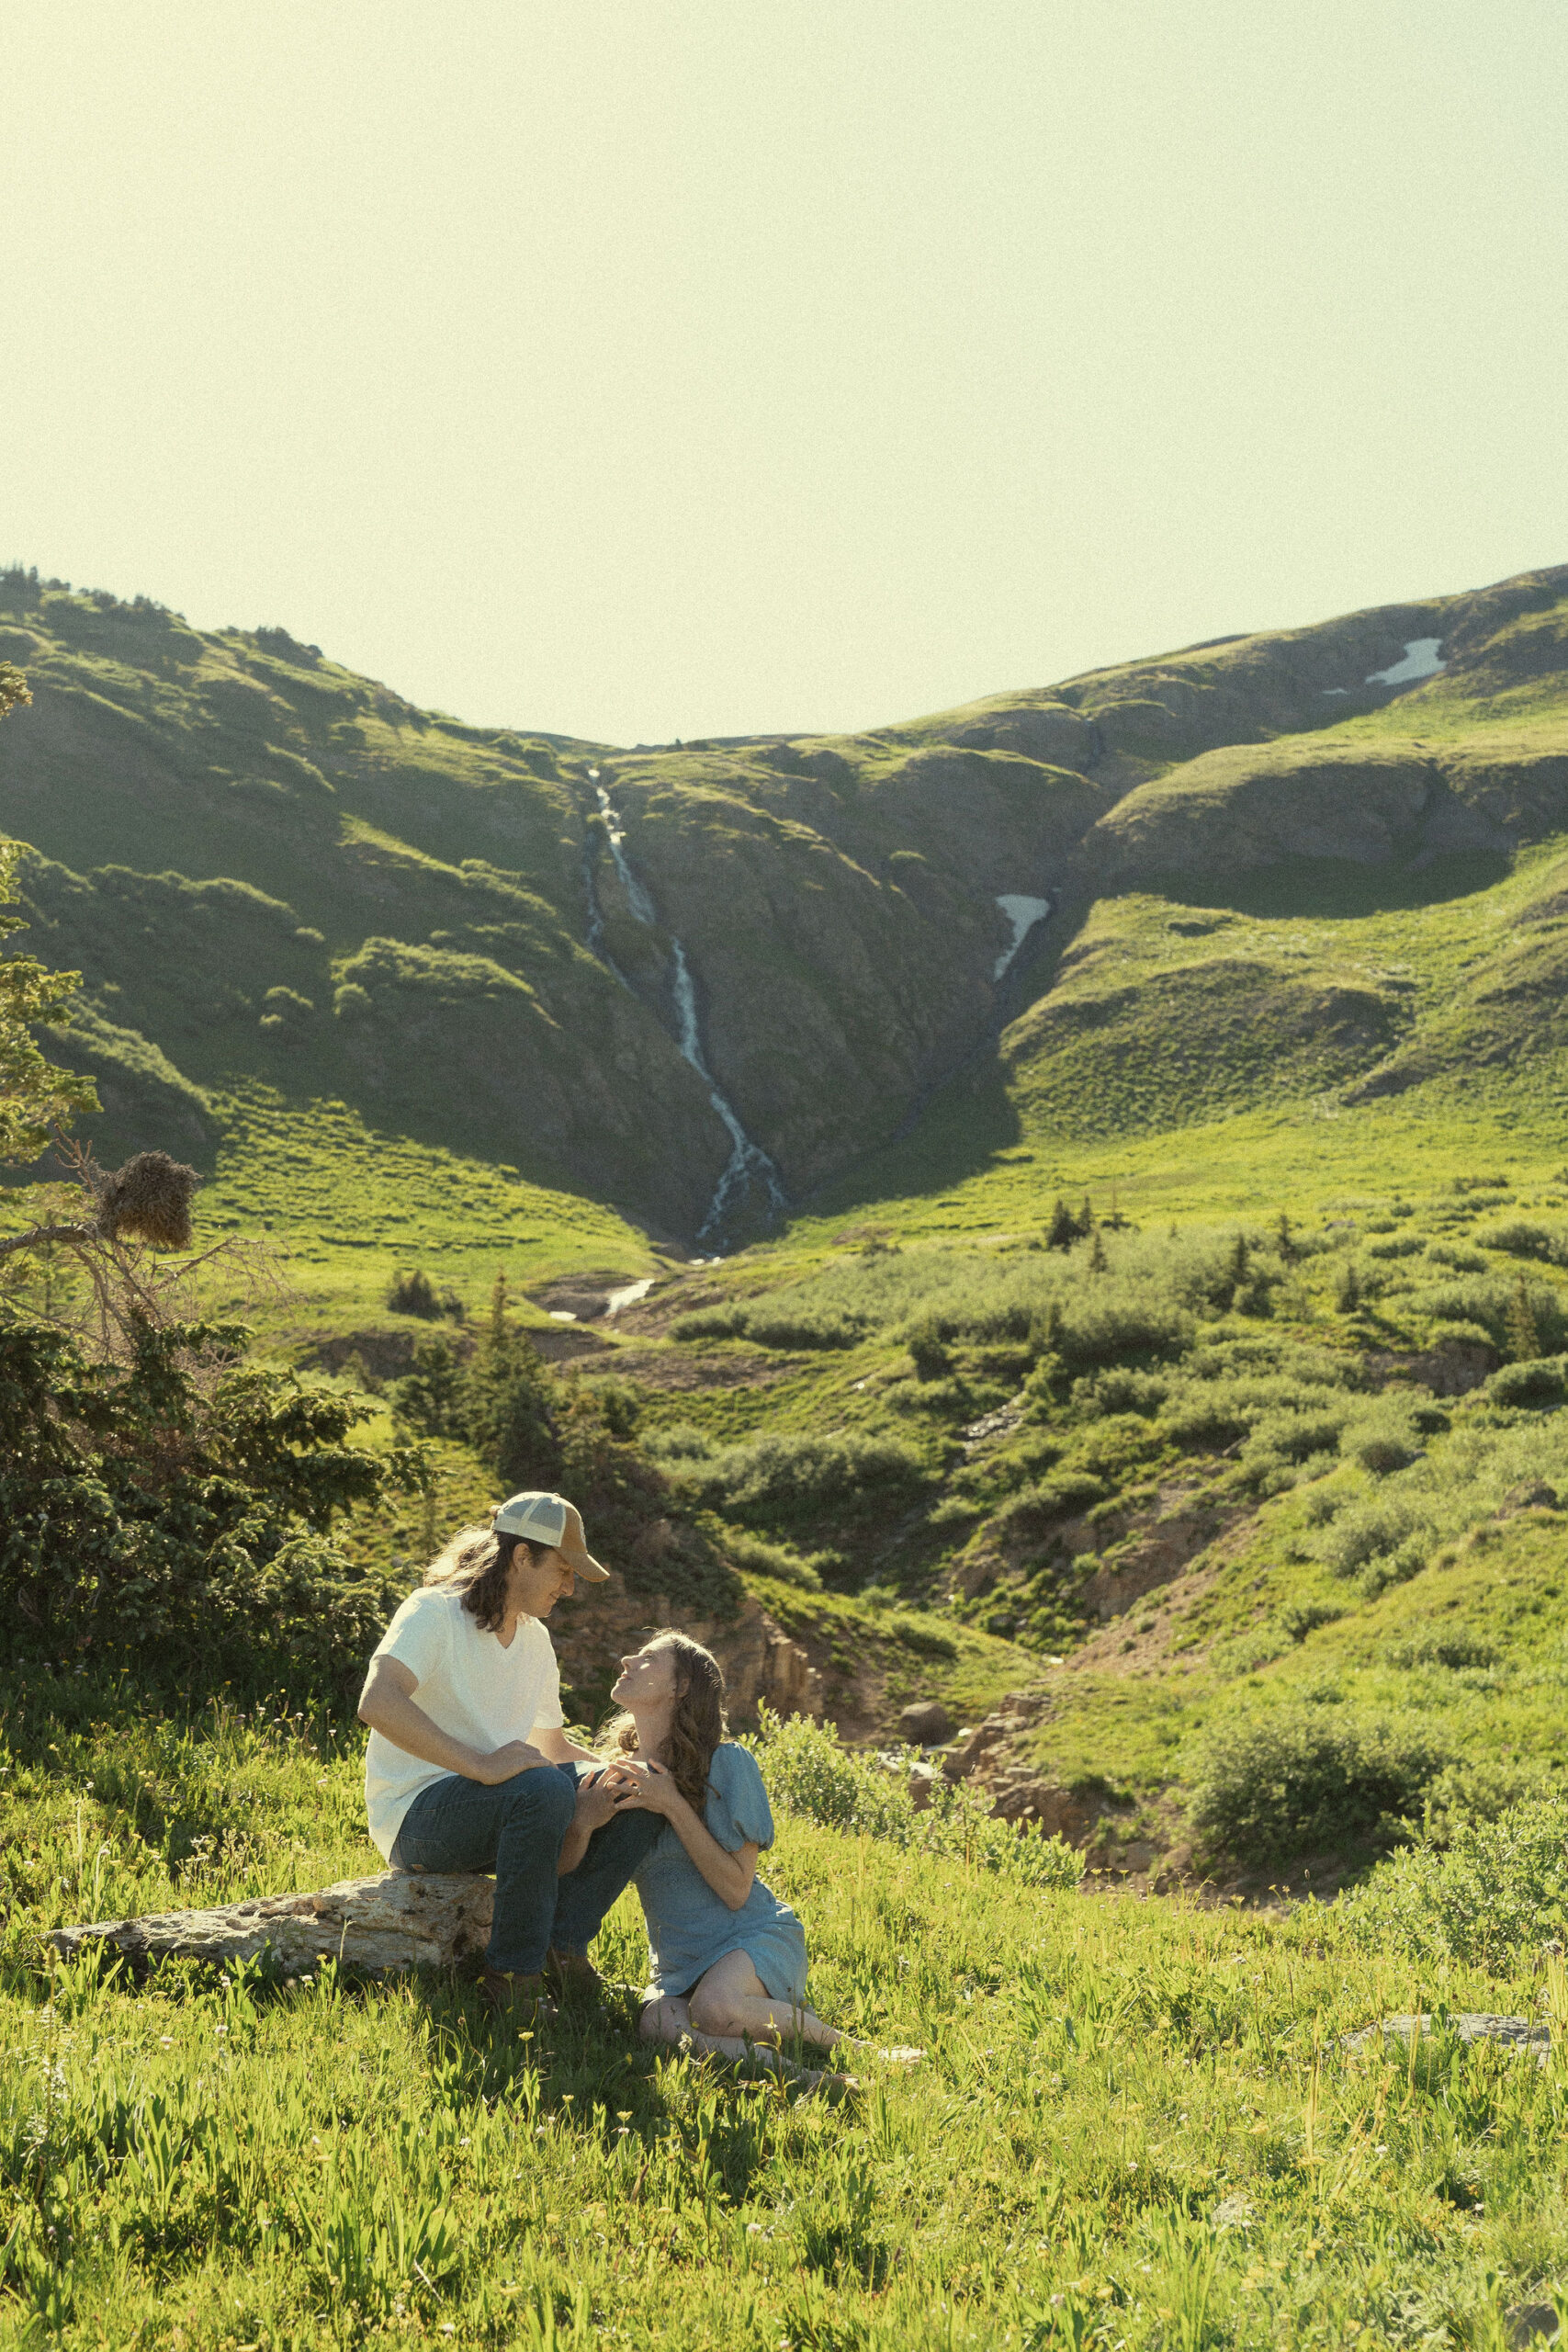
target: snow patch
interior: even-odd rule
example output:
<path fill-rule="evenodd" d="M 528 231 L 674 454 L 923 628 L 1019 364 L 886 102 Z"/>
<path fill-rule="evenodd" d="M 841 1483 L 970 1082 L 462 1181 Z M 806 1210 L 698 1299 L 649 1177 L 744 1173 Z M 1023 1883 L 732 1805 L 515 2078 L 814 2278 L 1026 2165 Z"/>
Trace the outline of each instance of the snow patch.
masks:
<path fill-rule="evenodd" d="M 1012 926 L 1013 936 L 1010 944 L 996 959 L 993 969 L 993 982 L 999 981 L 1015 959 L 1026 938 L 1035 924 L 1048 919 L 1053 911 L 1050 899 L 1019 894 L 1003 894 L 997 897 L 996 903 Z"/>
<path fill-rule="evenodd" d="M 640 1302 L 651 1289 L 655 1278 L 651 1275 L 609 1292 L 605 1300 L 606 1316 L 613 1318 L 621 1311 Z"/>
<path fill-rule="evenodd" d="M 1405 641 L 1403 660 L 1386 670 L 1368 674 L 1365 684 L 1389 686 L 1413 684 L 1439 673 L 1447 665 L 1438 659 L 1438 650 L 1441 641 L 1437 636 Z"/>
<path fill-rule="evenodd" d="M 1350 690 L 1345 688 L 1334 686 L 1321 690 L 1325 696 L 1341 696 L 1348 695 Z"/>

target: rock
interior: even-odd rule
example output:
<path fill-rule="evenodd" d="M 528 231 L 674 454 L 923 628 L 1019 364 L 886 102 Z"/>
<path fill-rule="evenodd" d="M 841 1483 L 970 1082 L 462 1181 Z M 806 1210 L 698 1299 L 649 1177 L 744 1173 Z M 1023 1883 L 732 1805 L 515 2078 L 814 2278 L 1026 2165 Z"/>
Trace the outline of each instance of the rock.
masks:
<path fill-rule="evenodd" d="M 1158 1860 L 1158 1850 L 1147 1840 L 1134 1840 L 1124 1849 L 1121 1859 L 1123 1867 L 1131 1871 L 1141 1872 L 1148 1871 Z"/>
<path fill-rule="evenodd" d="M 916 1767 L 908 1773 L 908 1791 L 914 1809 L 920 1811 L 929 1809 L 931 1804 L 937 1775 L 927 1767 Z"/>
<path fill-rule="evenodd" d="M 179 1956 L 220 1962 L 255 1959 L 269 1950 L 284 1972 L 298 1972 L 329 1957 L 370 1972 L 400 1971 L 417 1965 L 447 1966 L 483 1948 L 490 1935 L 494 1881 L 486 1875 L 385 1872 L 372 1878 L 341 1882 L 322 1891 L 257 1898 L 226 1906 L 65 1927 L 53 1930 L 48 1940 L 67 1959 L 93 1946 L 110 1946 L 141 1968 L 160 1958 Z"/>
<path fill-rule="evenodd" d="M 1545 2303 L 1530 2303 L 1514 2306 L 1505 2315 L 1505 2324 L 1508 2344 L 1512 2346 L 1524 2346 L 1538 2341 L 1556 2339 L 1560 2332 L 1560 2324 L 1554 2306 Z"/>
<path fill-rule="evenodd" d="M 1556 1510 L 1560 1506 L 1557 1492 L 1550 1484 L 1535 1479 L 1517 1485 L 1505 1495 L 1499 1516 L 1506 1516 L 1528 1509 L 1541 1508 Z"/>
<path fill-rule="evenodd" d="M 948 1710 L 940 1701 L 927 1700 L 912 1703 L 903 1709 L 898 1719 L 900 1736 L 910 1744 L 921 1746 L 942 1746 L 952 1738 L 953 1727 Z"/>
<path fill-rule="evenodd" d="M 1019 1777 L 998 1788 L 992 1817 L 1032 1826 L 1037 1824 L 1043 1835 L 1058 1835 L 1073 1845 L 1087 1845 L 1107 1809 L 1097 1796 L 1070 1791 L 1058 1783 Z"/>
<path fill-rule="evenodd" d="M 1533 2056 L 1540 2066 L 1549 2063 L 1551 2030 L 1544 2024 L 1523 2018 L 1485 2013 L 1454 2013 L 1442 2023 L 1463 2044 L 1487 2040 L 1516 2052 Z M 1398 2039 L 1407 2043 L 1415 2037 L 1429 2035 L 1435 2030 L 1432 2013 L 1393 2015 L 1341 2037 L 1340 2047 L 1356 2052 L 1381 2039 Z"/>

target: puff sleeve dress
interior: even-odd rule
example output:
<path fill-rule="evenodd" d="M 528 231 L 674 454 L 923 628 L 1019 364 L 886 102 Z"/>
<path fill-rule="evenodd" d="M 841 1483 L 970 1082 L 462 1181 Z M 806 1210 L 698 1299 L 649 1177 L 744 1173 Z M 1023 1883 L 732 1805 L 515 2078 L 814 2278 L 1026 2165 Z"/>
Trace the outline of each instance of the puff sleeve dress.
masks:
<path fill-rule="evenodd" d="M 686 1852 L 673 1826 L 667 1822 L 633 1879 L 643 1905 L 649 1939 L 649 1978 L 643 2000 L 686 1996 L 716 1962 L 736 1949 L 745 1951 L 771 1998 L 802 2003 L 807 1975 L 807 1948 L 799 1917 L 756 1877 L 743 1906 L 732 1911 L 708 1885 Z M 775 1841 L 773 1817 L 760 1770 L 750 1751 L 728 1741 L 716 1748 L 710 1765 L 705 1824 L 718 1844 L 732 1854 L 750 1841 L 765 1850 Z"/>

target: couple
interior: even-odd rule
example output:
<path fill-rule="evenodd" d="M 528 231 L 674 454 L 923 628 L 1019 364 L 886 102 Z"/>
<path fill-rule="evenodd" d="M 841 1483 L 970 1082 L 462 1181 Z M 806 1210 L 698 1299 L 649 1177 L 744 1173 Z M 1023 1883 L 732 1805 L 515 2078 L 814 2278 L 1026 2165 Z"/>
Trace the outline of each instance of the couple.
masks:
<path fill-rule="evenodd" d="M 788 2034 L 825 2049 L 861 2050 L 803 2005 L 807 1960 L 802 1923 L 755 1875 L 758 1854 L 773 1841 L 772 1813 L 755 1758 L 725 1737 L 722 1671 L 706 1649 L 677 1632 L 664 1631 L 626 1659 L 611 1695 L 625 1709 L 607 1733 L 608 1758 L 574 1743 L 564 1731 L 558 1664 L 544 1620 L 578 1580 L 604 1581 L 610 1573 L 588 1554 L 581 1513 L 558 1494 L 525 1492 L 452 1539 L 395 1615 L 371 1660 L 358 1711 L 368 1726 L 367 1799 L 371 1838 L 394 1870 L 495 1872 L 494 1911 L 484 1978 L 486 1998 L 526 2021 L 550 2014 L 547 1991 L 599 1990 L 587 1948 L 620 1892 L 635 1879 L 647 1918 L 651 1979 L 643 1996 L 642 2037 L 738 2058 L 757 2043 L 765 2063 L 785 2071 L 773 2044 Z"/>

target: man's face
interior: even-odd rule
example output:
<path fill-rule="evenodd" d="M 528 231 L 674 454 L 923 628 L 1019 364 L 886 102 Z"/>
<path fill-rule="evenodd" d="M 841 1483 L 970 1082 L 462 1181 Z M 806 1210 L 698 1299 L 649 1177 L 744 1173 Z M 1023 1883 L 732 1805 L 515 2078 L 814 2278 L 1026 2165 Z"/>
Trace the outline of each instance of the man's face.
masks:
<path fill-rule="evenodd" d="M 535 1558 L 522 1543 L 514 1549 L 507 1594 L 511 1607 L 525 1615 L 546 1619 L 558 1599 L 570 1597 L 574 1589 L 574 1572 L 559 1552 L 552 1549 Z"/>

